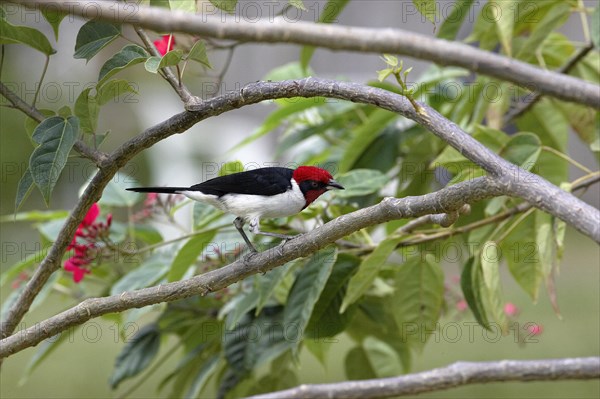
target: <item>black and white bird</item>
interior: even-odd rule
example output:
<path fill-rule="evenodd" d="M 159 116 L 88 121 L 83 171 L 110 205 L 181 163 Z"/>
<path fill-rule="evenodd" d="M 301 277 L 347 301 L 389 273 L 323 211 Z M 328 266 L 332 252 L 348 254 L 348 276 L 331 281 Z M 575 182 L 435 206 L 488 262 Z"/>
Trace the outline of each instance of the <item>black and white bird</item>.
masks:
<path fill-rule="evenodd" d="M 234 225 L 240 233 L 246 243 L 252 251 L 256 250 L 246 235 L 243 229 L 245 222 L 249 222 L 251 232 L 290 240 L 293 236 L 260 231 L 259 224 L 261 218 L 287 217 L 298 213 L 307 207 L 321 195 L 331 189 L 345 189 L 342 185 L 335 181 L 329 172 L 321 168 L 310 166 L 301 166 L 296 169 L 292 169 L 280 167 L 266 167 L 218 177 L 206 181 L 189 187 L 146 187 L 128 188 L 127 190 L 138 192 L 151 193 L 181 194 L 193 200 L 209 204 L 225 212 L 235 215 Z"/>

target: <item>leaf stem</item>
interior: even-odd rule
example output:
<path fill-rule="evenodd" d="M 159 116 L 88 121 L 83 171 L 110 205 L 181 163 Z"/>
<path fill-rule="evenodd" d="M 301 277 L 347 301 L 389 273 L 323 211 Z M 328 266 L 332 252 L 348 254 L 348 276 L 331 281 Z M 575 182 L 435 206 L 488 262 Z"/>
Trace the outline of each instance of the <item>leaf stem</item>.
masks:
<path fill-rule="evenodd" d="M 31 106 L 35 108 L 36 104 L 43 82 L 44 79 L 49 65 L 50 57 L 49 55 L 46 55 L 46 57 L 41 77 L 32 102 Z"/>
<path fill-rule="evenodd" d="M 592 174 L 593 172 L 589 169 L 580 163 L 571 158 L 567 155 L 551 147 L 547 146 L 542 146 L 541 149 L 548 152 L 553 154 L 561 158 L 570 163 L 574 166 L 587 173 L 588 174 Z"/>

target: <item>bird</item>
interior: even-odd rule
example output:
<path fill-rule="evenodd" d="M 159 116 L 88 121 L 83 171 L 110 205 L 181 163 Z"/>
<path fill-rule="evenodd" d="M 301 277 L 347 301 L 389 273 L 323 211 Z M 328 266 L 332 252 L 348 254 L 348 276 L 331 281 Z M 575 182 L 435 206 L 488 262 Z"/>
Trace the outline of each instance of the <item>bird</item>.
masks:
<path fill-rule="evenodd" d="M 280 167 L 264 167 L 217 177 L 189 187 L 138 187 L 126 188 L 130 191 L 148 193 L 181 194 L 193 200 L 212 205 L 224 212 L 235 215 L 234 225 L 252 252 L 258 252 L 244 232 L 243 226 L 248 221 L 251 233 L 280 238 L 286 241 L 294 237 L 289 235 L 261 231 L 259 224 L 261 218 L 269 218 L 286 217 L 299 213 L 327 191 L 333 189 L 344 190 L 343 186 L 333 179 L 332 175 L 327 170 L 313 166 L 300 166 L 295 169 Z"/>

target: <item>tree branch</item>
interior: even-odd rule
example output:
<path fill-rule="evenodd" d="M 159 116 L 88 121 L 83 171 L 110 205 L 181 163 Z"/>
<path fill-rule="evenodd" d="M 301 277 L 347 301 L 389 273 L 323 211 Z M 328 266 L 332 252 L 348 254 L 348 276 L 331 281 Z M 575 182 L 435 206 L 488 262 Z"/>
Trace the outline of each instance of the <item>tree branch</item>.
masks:
<path fill-rule="evenodd" d="M 547 181 L 508 162 L 474 139 L 455 124 L 445 118 L 430 107 L 421 103 L 422 112 L 418 114 L 407 99 L 394 93 L 360 84 L 312 78 L 277 82 L 256 82 L 242 88 L 205 101 L 194 112 L 188 111 L 182 112 L 134 137 L 119 147 L 100 165 L 100 169 L 87 187 L 47 255 L 25 287 L 22 293 L 10 309 L 1 327 L 1 337 L 6 337 L 12 333 L 51 274 L 60 268 L 63 255 L 77 228 L 90 206 L 99 199 L 105 186 L 121 167 L 141 151 L 174 134 L 184 132 L 199 121 L 238 108 L 266 100 L 280 98 L 323 96 L 374 105 L 398 113 L 419 123 L 456 149 L 468 159 L 479 165 L 490 174 L 489 183 L 499 188 L 497 195 L 503 194 L 519 197 L 563 220 L 584 234 L 600 243 L 600 212 L 569 193 L 561 190 Z M 440 209 L 438 213 L 444 213 L 450 209 Z"/>
<path fill-rule="evenodd" d="M 287 43 L 313 46 L 335 50 L 399 54 L 434 62 L 441 65 L 450 65 L 462 67 L 471 71 L 508 81 L 537 92 L 564 100 L 580 103 L 600 109 L 600 91 L 595 84 L 555 72 L 545 70 L 520 61 L 462 44 L 434 38 L 400 29 L 378 29 L 309 23 L 300 21 L 288 23 L 281 18 L 276 18 L 270 21 L 238 21 L 234 24 L 223 23 L 220 17 L 203 14 L 196 15 L 178 11 L 171 11 L 156 7 L 147 7 L 125 2 L 18 0 L 10 0 L 26 7 L 40 9 L 49 8 L 88 18 L 137 25 L 157 31 L 180 32 L 215 38 L 264 43 Z"/>
<path fill-rule="evenodd" d="M 554 359 L 540 360 L 507 360 L 487 362 L 457 362 L 445 367 L 396 377 L 335 383 L 307 385 L 301 385 L 295 388 L 253 396 L 246 399 L 277 399 L 282 398 L 291 399 L 318 398 L 337 399 L 372 399 L 411 395 L 479 383 L 514 381 L 581 380 L 596 379 L 600 377 L 600 357 L 595 357 L 581 358 Z"/>
<path fill-rule="evenodd" d="M 0 341 L 0 358 L 6 357 L 28 347 L 37 345 L 41 341 L 69 328 L 84 323 L 92 318 L 107 314 L 164 302 L 169 302 L 195 295 L 204 295 L 221 289 L 254 274 L 263 273 L 297 258 L 309 255 L 345 236 L 367 227 L 403 218 L 456 211 L 466 204 L 502 194 L 502 190 L 492 179 L 485 177 L 461 183 L 418 197 L 386 198 L 378 204 L 339 217 L 320 227 L 271 249 L 258 253 L 251 253 L 226 266 L 189 279 L 101 298 L 87 299 L 74 307 Z"/>

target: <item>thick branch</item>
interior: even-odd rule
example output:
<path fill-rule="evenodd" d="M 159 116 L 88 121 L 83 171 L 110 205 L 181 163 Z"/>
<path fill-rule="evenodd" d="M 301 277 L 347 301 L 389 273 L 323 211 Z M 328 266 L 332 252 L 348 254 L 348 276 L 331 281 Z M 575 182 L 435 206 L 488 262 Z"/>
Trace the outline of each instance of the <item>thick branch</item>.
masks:
<path fill-rule="evenodd" d="M 502 189 L 502 194 L 520 197 L 561 219 L 596 241 L 600 243 L 600 212 L 572 195 L 561 190 L 547 181 L 504 160 L 427 105 L 419 104 L 425 112 L 417 113 L 411 103 L 402 96 L 380 89 L 359 84 L 311 78 L 278 82 L 258 82 L 250 84 L 238 91 L 233 91 L 206 101 L 199 105 L 194 112 L 189 111 L 183 112 L 149 129 L 120 146 L 100 166 L 100 170 L 89 184 L 49 252 L 26 286 L 22 294 L 11 308 L 6 319 L 2 324 L 1 336 L 6 337 L 12 333 L 51 274 L 60 268 L 62 256 L 78 225 L 93 202 L 98 200 L 105 186 L 118 170 L 142 150 L 176 133 L 182 133 L 201 120 L 238 108 L 270 99 L 282 98 L 323 96 L 374 105 L 400 114 L 421 124 L 455 148 L 467 158 L 479 165 L 488 172 Z"/>
<path fill-rule="evenodd" d="M 82 324 L 88 320 L 102 315 L 164 302 L 169 302 L 195 295 L 205 295 L 228 286 L 253 274 L 264 273 L 291 260 L 311 254 L 337 240 L 364 228 L 397 219 L 456 211 L 465 204 L 503 194 L 500 188 L 490 178 L 481 178 L 461 183 L 420 197 L 386 198 L 379 204 L 341 216 L 320 227 L 287 242 L 275 248 L 259 253 L 253 253 L 241 258 L 227 266 L 189 279 L 102 298 L 87 299 L 74 307 L 0 341 L 0 358 L 4 358 L 28 347 L 37 345 L 41 341 L 73 326 Z"/>
<path fill-rule="evenodd" d="M 190 33 L 203 37 L 265 43 L 288 43 L 313 46 L 335 50 L 399 54 L 431 61 L 441 65 L 452 65 L 511 82 L 534 91 L 568 101 L 580 103 L 600 109 L 600 91 L 597 85 L 572 77 L 538 68 L 526 63 L 456 42 L 452 42 L 398 29 L 379 29 L 299 22 L 288 23 L 279 17 L 269 21 L 237 21 L 233 23 L 223 23 L 220 17 L 205 14 L 195 15 L 178 11 L 169 11 L 162 8 L 138 6 L 131 3 L 120 2 L 22 0 L 11 0 L 27 7 L 59 9 L 67 13 L 93 19 L 137 25 L 157 31 Z"/>
<path fill-rule="evenodd" d="M 442 390 L 459 386 L 480 383 L 515 381 L 583 380 L 600 378 L 600 358 L 596 357 L 586 358 L 551 359 L 541 360 L 507 360 L 488 362 L 457 362 L 449 366 L 418 373 L 388 378 L 342 382 L 338 383 L 303 385 L 291 389 L 253 396 L 252 399 L 276 399 L 283 398 L 290 399 L 319 398 L 336 399 L 369 399 L 393 397 Z"/>

